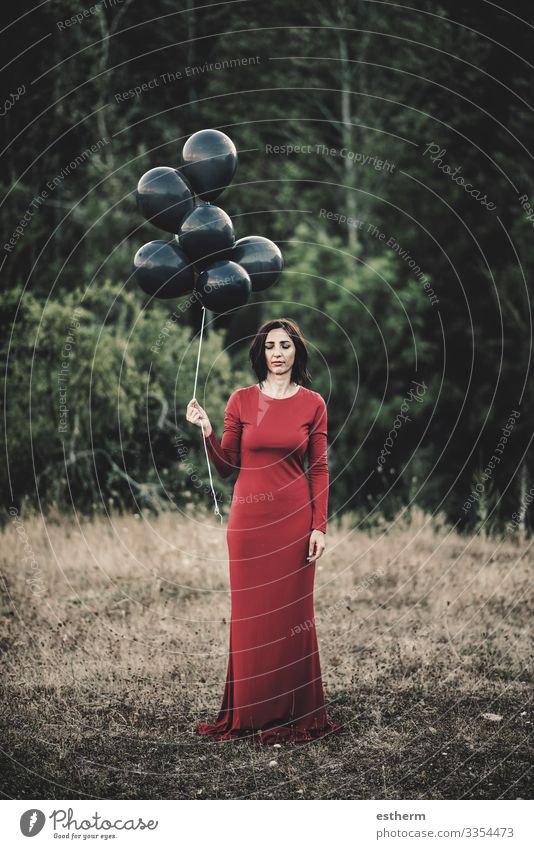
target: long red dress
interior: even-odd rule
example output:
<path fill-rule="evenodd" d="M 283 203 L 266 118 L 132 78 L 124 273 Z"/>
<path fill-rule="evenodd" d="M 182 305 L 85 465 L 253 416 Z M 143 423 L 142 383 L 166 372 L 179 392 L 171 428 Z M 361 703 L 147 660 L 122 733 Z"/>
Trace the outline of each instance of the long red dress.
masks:
<path fill-rule="evenodd" d="M 197 723 L 197 732 L 220 740 L 256 734 L 262 743 L 306 741 L 341 731 L 342 726 L 331 722 L 326 712 L 314 618 L 313 593 L 316 561 L 307 561 L 310 532 L 315 528 L 326 533 L 329 477 L 327 461 L 327 407 L 321 395 L 302 386 L 292 396 L 278 400 L 265 395 L 256 384 L 234 391 L 227 402 L 221 443 L 213 431 L 206 439 L 208 453 L 220 475 L 226 477 L 238 469 L 227 527 L 227 539 L 230 566 L 231 614 L 228 667 L 222 704 L 215 724 Z M 307 456 L 309 481 L 303 464 Z"/>

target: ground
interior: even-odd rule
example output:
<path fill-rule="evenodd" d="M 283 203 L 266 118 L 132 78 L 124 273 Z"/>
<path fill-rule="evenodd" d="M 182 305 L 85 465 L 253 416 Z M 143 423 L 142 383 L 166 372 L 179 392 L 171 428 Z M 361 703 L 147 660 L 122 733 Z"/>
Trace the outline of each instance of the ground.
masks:
<path fill-rule="evenodd" d="M 369 533 L 353 527 L 349 516 L 329 528 L 327 553 L 316 563 L 315 608 L 324 684 L 330 718 L 345 725 L 342 736 L 277 748 L 243 740 L 219 742 L 198 737 L 194 730 L 196 721 L 213 721 L 220 706 L 226 671 L 230 607 L 225 529 L 215 518 L 189 513 L 154 516 L 118 515 L 91 521 L 56 515 L 8 521 L 2 539 L 0 647 L 2 651 L 0 789 L 3 798 L 79 799 L 227 799 L 507 799 L 530 798 L 532 775 L 531 593 L 532 553 L 515 542 L 461 537 L 442 522 L 416 511 Z"/>

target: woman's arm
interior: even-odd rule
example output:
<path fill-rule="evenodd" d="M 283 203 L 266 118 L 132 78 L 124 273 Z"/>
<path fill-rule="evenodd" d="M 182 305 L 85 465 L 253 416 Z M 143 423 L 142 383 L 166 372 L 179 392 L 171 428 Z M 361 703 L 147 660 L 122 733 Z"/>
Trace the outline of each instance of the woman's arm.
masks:
<path fill-rule="evenodd" d="M 312 511 L 312 528 L 327 533 L 327 518 L 329 487 L 329 474 L 327 458 L 327 408 L 324 399 L 319 396 L 317 409 L 310 429 L 308 451 L 308 473 L 310 482 Z"/>
<path fill-rule="evenodd" d="M 242 426 L 240 414 L 239 390 L 235 390 L 230 396 L 225 409 L 223 434 L 220 443 L 212 427 L 210 434 L 206 438 L 206 446 L 208 453 L 220 475 L 224 478 L 228 477 L 232 472 L 239 469 Z"/>

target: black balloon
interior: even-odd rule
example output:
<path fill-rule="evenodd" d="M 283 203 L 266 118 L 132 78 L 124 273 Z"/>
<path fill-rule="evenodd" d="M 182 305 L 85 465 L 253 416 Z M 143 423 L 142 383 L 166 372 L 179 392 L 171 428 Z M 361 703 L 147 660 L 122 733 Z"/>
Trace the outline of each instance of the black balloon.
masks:
<path fill-rule="evenodd" d="M 182 221 L 194 208 L 195 202 L 193 193 L 187 181 L 177 169 L 165 166 L 161 166 L 149 170 L 140 179 L 137 186 L 136 197 L 138 206 L 144 217 L 156 226 L 171 233 L 176 233 Z"/>
<path fill-rule="evenodd" d="M 228 258 L 242 265 L 251 277 L 252 291 L 261 291 L 275 284 L 278 280 L 283 269 L 283 256 L 277 245 L 267 238 L 260 236 L 248 236 L 240 239 L 236 242 Z"/>
<path fill-rule="evenodd" d="M 207 204 L 202 204 L 194 209 L 183 221 L 176 236 L 181 247 L 200 272 L 215 262 L 227 257 L 235 243 L 235 235 L 231 219 L 221 208 Z"/>
<path fill-rule="evenodd" d="M 220 313 L 242 306 L 247 302 L 251 292 L 251 282 L 248 274 L 243 267 L 233 261 L 218 261 L 205 270 L 198 276 L 195 289 L 198 293 L 204 307 L 213 311 Z"/>
<path fill-rule="evenodd" d="M 163 299 L 176 298 L 192 291 L 194 286 L 194 271 L 189 259 L 176 243 L 162 240 L 154 240 L 142 246 L 135 255 L 133 263 L 132 274 L 133 279 L 145 293 Z"/>
<path fill-rule="evenodd" d="M 238 162 L 237 150 L 231 139 L 225 134 L 217 130 L 208 129 L 198 131 L 188 138 L 182 150 L 182 172 L 199 197 L 210 202 L 216 199 L 230 183 L 235 173 Z"/>

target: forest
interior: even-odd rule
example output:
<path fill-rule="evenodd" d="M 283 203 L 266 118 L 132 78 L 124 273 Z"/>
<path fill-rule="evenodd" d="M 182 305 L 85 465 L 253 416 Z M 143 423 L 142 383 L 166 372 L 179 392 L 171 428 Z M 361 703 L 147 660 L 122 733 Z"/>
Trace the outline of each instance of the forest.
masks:
<path fill-rule="evenodd" d="M 196 392 L 220 436 L 226 399 L 235 388 L 254 382 L 247 352 L 258 326 L 267 319 L 289 316 L 298 323 L 309 345 L 310 386 L 328 401 L 329 515 L 334 522 L 347 513 L 366 528 L 416 506 L 468 533 L 527 535 L 533 524 L 531 269 L 534 261 L 532 58 L 533 12 L 527 1 L 500 6 L 481 0 L 468 4 L 419 0 L 409 6 L 370 2 L 224 2 L 206 6 L 191 0 L 184 4 L 106 0 L 84 8 L 55 0 L 39 5 L 19 3 L 5 26 L 2 110 L 2 279 L 1 320 L 4 428 L 3 499 L 7 509 L 94 513 L 213 509 L 202 439 L 184 416 L 193 391 L 202 315 L 199 301 L 150 299 L 132 281 L 132 258 L 141 245 L 161 236 L 136 208 L 135 190 L 142 173 L 157 166 L 178 167 L 187 137 L 205 127 L 221 130 L 234 141 L 240 158 L 235 177 L 220 199 L 239 237 L 261 233 L 281 249 L 285 268 L 276 286 L 252 294 L 247 304 L 227 313 L 206 312 Z M 218 495 L 228 500 L 231 484 L 217 480 Z"/>

